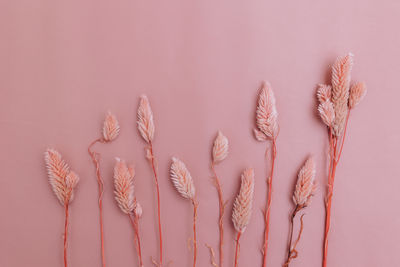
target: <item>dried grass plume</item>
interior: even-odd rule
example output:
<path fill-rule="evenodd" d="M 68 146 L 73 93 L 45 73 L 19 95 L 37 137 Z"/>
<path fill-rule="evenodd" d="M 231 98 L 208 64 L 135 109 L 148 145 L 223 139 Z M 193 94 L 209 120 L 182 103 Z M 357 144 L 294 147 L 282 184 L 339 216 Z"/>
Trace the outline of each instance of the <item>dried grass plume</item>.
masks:
<path fill-rule="evenodd" d="M 151 143 L 154 137 L 155 126 L 154 124 L 153 117 L 153 113 L 151 109 L 149 101 L 146 95 L 142 95 L 140 99 L 140 102 L 137 114 L 137 119 L 138 129 L 140 133 L 143 138 L 147 143 Z"/>
<path fill-rule="evenodd" d="M 332 93 L 332 88 L 330 85 L 320 84 L 318 86 L 317 93 L 317 97 L 320 103 L 321 104 L 327 101 L 331 101 Z"/>
<path fill-rule="evenodd" d="M 185 198 L 189 199 L 193 201 L 195 196 L 195 188 L 192 177 L 191 176 L 189 172 L 184 163 L 180 160 L 174 157 L 173 156 L 170 171 L 171 179 L 175 187 L 180 194 Z"/>
<path fill-rule="evenodd" d="M 241 176 L 241 185 L 239 193 L 234 202 L 233 208 L 232 219 L 234 226 L 235 230 L 239 233 L 243 233 L 245 230 L 250 220 L 251 215 L 252 211 L 252 206 L 254 190 L 254 170 L 250 168 L 244 171 Z"/>
<path fill-rule="evenodd" d="M 106 116 L 103 126 L 103 137 L 106 142 L 108 142 L 112 141 L 118 137 L 120 131 L 120 127 L 118 122 L 115 116 L 109 112 L 108 113 Z"/>
<path fill-rule="evenodd" d="M 357 105 L 359 104 L 366 94 L 366 87 L 365 83 L 361 82 L 355 84 L 350 88 L 349 103 L 349 108 L 352 109 Z"/>
<path fill-rule="evenodd" d="M 333 127 L 336 136 L 341 136 L 344 130 L 348 109 L 349 91 L 351 76 L 351 72 L 353 64 L 353 54 L 350 53 L 345 56 L 338 58 L 332 67 L 332 101 L 335 111 L 335 119 Z"/>
<path fill-rule="evenodd" d="M 45 161 L 48 174 L 49 182 L 56 196 L 62 205 L 68 205 L 70 201 L 72 201 L 74 193 L 74 189 L 79 181 L 79 178 L 76 173 L 72 172 L 66 162 L 62 158 L 60 153 L 53 149 L 48 149 L 45 153 Z"/>
<path fill-rule="evenodd" d="M 263 82 L 261 90 L 259 94 L 258 103 L 256 113 L 256 124 L 258 129 L 255 130 L 256 140 L 263 141 L 269 138 L 276 139 L 278 132 L 278 125 L 277 121 L 278 113 L 276 107 L 274 94 L 270 85 L 268 82 Z"/>
<path fill-rule="evenodd" d="M 218 131 L 218 134 L 214 142 L 212 153 L 213 162 L 214 164 L 220 162 L 226 158 L 228 154 L 228 141 L 227 137 L 223 135 L 221 131 Z"/>
<path fill-rule="evenodd" d="M 123 212 L 127 214 L 131 214 L 135 208 L 136 204 L 134 193 L 134 188 L 133 181 L 135 173 L 133 168 L 128 166 L 125 161 L 118 158 L 117 157 L 114 169 L 114 185 L 115 189 L 114 191 L 116 200 L 120 208 Z"/>
<path fill-rule="evenodd" d="M 311 157 L 307 159 L 307 160 L 299 172 L 297 181 L 294 193 L 293 198 L 294 203 L 301 209 L 309 205 L 311 201 L 311 198 L 314 193 L 316 189 L 315 181 L 316 165 L 314 159 Z"/>
<path fill-rule="evenodd" d="M 319 103 L 318 110 L 319 114 L 323 122 L 328 126 L 332 126 L 335 118 L 335 111 L 332 102 L 329 100 L 328 100 L 324 102 L 320 104 Z"/>

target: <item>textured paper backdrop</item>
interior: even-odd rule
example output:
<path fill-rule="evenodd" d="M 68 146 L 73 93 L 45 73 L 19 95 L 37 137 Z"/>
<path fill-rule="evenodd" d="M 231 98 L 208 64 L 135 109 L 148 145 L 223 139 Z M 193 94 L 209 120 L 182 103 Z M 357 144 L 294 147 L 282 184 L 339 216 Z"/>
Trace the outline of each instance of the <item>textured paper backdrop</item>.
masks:
<path fill-rule="evenodd" d="M 0 266 L 62 266 L 63 211 L 48 185 L 42 155 L 47 146 L 56 147 L 82 178 L 71 207 L 69 255 L 71 266 L 100 266 L 97 190 L 94 168 L 87 153 L 87 145 L 99 135 L 105 112 L 109 109 L 117 115 L 121 125 L 121 135 L 113 144 L 96 146 L 96 150 L 102 153 L 101 170 L 105 180 L 104 215 L 107 266 L 138 266 L 130 223 L 117 207 L 113 198 L 112 177 L 113 158 L 118 156 L 134 162 L 137 169 L 137 195 L 143 206 L 142 234 L 145 265 L 151 267 L 150 256 L 158 257 L 154 186 L 151 170 L 144 157 L 144 144 L 137 132 L 135 118 L 139 95 L 146 92 L 153 107 L 156 125 L 155 150 L 159 163 L 165 255 L 165 262 L 172 261 L 172 266 L 191 266 L 191 255 L 187 250 L 187 240 L 191 234 L 191 206 L 174 191 L 168 176 L 171 155 L 175 155 L 185 161 L 195 181 L 199 199 L 199 266 L 210 266 L 205 242 L 216 247 L 218 239 L 217 221 L 218 205 L 216 192 L 211 183 L 209 165 L 211 144 L 218 128 L 224 132 L 231 144 L 229 156 L 217 169 L 223 184 L 225 196 L 230 199 L 226 221 L 226 267 L 233 264 L 234 235 L 230 219 L 233 195 L 237 193 L 240 172 L 247 166 L 255 167 L 256 195 L 252 220 L 241 240 L 240 266 L 261 266 L 261 250 L 264 226 L 261 211 L 266 199 L 265 179 L 268 168 L 264 160 L 265 144 L 256 142 L 252 134 L 257 90 L 263 78 L 269 80 L 275 90 L 281 130 L 278 140 L 278 155 L 271 218 L 271 233 L 268 261 L 269 266 L 281 266 L 285 257 L 288 232 L 288 217 L 292 207 L 291 194 L 298 170 L 308 154 L 314 154 L 318 164 L 317 178 L 319 189 L 306 213 L 304 234 L 299 247 L 300 255 L 291 266 L 321 266 L 324 217 L 323 199 L 325 182 L 327 141 L 325 129 L 316 114 L 315 88 L 317 83 L 329 81 L 329 67 L 337 56 L 351 51 L 356 55 L 352 80 L 365 81 L 369 89 L 367 97 L 351 115 L 346 143 L 336 179 L 328 266 L 399 266 L 400 210 L 399 123 L 399 46 L 400 3 L 396 1 L 247 1 L 44 1 L 0 1 L 0 170 Z"/>

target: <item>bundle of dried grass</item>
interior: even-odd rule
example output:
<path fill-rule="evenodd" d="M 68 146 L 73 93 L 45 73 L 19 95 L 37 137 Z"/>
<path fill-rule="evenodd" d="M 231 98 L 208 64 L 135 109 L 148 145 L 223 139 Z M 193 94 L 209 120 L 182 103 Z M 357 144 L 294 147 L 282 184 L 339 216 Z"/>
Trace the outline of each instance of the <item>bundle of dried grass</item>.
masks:
<path fill-rule="evenodd" d="M 252 211 L 252 206 L 254 195 L 254 169 L 246 169 L 241 176 L 241 184 L 239 193 L 236 198 L 234 202 L 232 215 L 232 219 L 234 227 L 237 232 L 236 244 L 235 255 L 235 267 L 238 267 L 239 245 L 240 237 L 244 232 L 246 228 L 249 223 Z"/>
<path fill-rule="evenodd" d="M 328 179 L 328 187 L 326 201 L 326 210 L 325 229 L 324 246 L 323 267 L 327 267 L 328 242 L 328 238 L 330 226 L 331 207 L 334 181 L 337 166 L 341 156 L 347 128 L 350 112 L 362 99 L 366 93 L 366 88 L 364 83 L 357 83 L 351 86 L 351 72 L 353 65 L 353 54 L 349 53 L 343 57 L 339 57 L 334 64 L 332 68 L 332 85 L 319 85 L 317 92 L 317 97 L 319 102 L 318 111 L 324 124 L 328 127 L 329 143 L 330 147 Z"/>
<path fill-rule="evenodd" d="M 266 267 L 267 259 L 267 253 L 269 236 L 270 214 L 271 205 L 272 197 L 272 190 L 275 161 L 276 159 L 276 139 L 278 135 L 279 129 L 277 118 L 278 118 L 278 113 L 276 107 L 276 102 L 274 94 L 270 85 L 268 82 L 263 82 L 259 95 L 256 113 L 256 123 L 257 129 L 254 129 L 255 138 L 259 141 L 266 141 L 270 140 L 272 142 L 271 159 L 271 166 L 270 173 L 267 179 L 267 184 L 268 188 L 266 208 L 264 213 L 265 229 L 264 235 L 263 258 L 263 267 Z"/>
<path fill-rule="evenodd" d="M 197 266 L 196 265 L 197 255 L 197 246 L 196 229 L 197 209 L 198 205 L 197 201 L 195 197 L 195 187 L 191 175 L 183 162 L 177 158 L 173 157 L 171 166 L 170 171 L 171 179 L 174 186 L 180 195 L 185 198 L 190 200 L 193 206 L 193 267 Z"/>
<path fill-rule="evenodd" d="M 75 172 L 71 171 L 68 165 L 62 158 L 60 153 L 53 149 L 48 149 L 45 153 L 45 161 L 48 174 L 49 182 L 56 196 L 60 202 L 64 206 L 65 214 L 64 243 L 64 266 L 67 267 L 67 247 L 69 216 L 69 203 L 73 200 L 74 194 L 74 190 L 77 185 L 79 178 Z"/>
<path fill-rule="evenodd" d="M 98 185 L 99 195 L 98 200 L 99 210 L 100 232 L 101 244 L 101 248 L 102 266 L 104 267 L 106 266 L 105 253 L 104 243 L 103 216 L 102 202 L 104 190 L 104 183 L 100 171 L 100 154 L 92 150 L 92 147 L 97 143 L 110 143 L 118 137 L 120 131 L 120 127 L 118 122 L 115 116 L 109 112 L 108 112 L 105 118 L 103 125 L 102 132 L 102 136 L 100 138 L 96 139 L 90 144 L 88 148 L 88 152 L 94 164 L 95 168 L 97 181 Z"/>
<path fill-rule="evenodd" d="M 137 124 L 139 132 L 142 137 L 148 145 L 146 148 L 146 157 L 150 162 L 154 176 L 157 198 L 158 230 L 159 228 L 159 263 L 156 264 L 162 267 L 163 257 L 163 242 L 162 235 L 161 212 L 161 205 L 159 184 L 158 180 L 157 165 L 153 150 L 153 142 L 155 130 L 155 126 L 153 117 L 153 113 L 148 99 L 146 95 L 142 95 L 140 98 L 140 101 L 137 113 Z"/>

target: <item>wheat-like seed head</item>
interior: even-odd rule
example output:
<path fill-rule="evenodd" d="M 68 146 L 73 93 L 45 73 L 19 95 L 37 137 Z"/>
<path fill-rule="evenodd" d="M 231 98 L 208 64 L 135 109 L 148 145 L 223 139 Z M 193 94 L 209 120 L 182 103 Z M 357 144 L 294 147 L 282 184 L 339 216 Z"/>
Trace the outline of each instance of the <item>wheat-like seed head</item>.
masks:
<path fill-rule="evenodd" d="M 333 105 L 331 101 L 329 100 L 326 101 L 318 105 L 318 111 L 323 122 L 329 127 L 331 127 L 334 121 L 335 117 L 335 113 Z"/>
<path fill-rule="evenodd" d="M 317 97 L 320 104 L 321 104 L 327 101 L 331 101 L 332 93 L 332 88 L 330 85 L 320 84 L 318 86 L 317 93 Z"/>
<path fill-rule="evenodd" d="M 236 231 L 242 233 L 244 232 L 250 220 L 251 215 L 252 211 L 252 206 L 254 190 L 254 169 L 246 169 L 241 176 L 241 185 L 239 193 L 234 201 L 232 217 L 233 224 Z"/>
<path fill-rule="evenodd" d="M 103 137 L 106 142 L 108 142 L 112 141 L 117 138 L 119 134 L 120 128 L 119 124 L 115 116 L 109 112 L 108 113 L 106 116 L 103 126 Z"/>
<path fill-rule="evenodd" d="M 123 212 L 127 214 L 131 214 L 135 207 L 136 203 L 134 193 L 134 188 L 133 181 L 135 173 L 133 168 L 128 166 L 125 161 L 118 158 L 117 157 L 114 169 L 114 185 L 115 189 L 114 191 L 116 200 L 120 208 Z"/>
<path fill-rule="evenodd" d="M 153 118 L 153 113 L 151 109 L 149 101 L 146 95 L 142 95 L 141 97 L 139 106 L 137 114 L 137 119 L 138 129 L 140 133 L 144 140 L 148 143 L 152 142 L 154 135 L 155 128 Z"/>
<path fill-rule="evenodd" d="M 268 137 L 274 139 L 277 137 L 278 131 L 278 125 L 277 121 L 278 113 L 276 109 L 275 98 L 274 94 L 270 85 L 268 82 L 264 82 L 259 95 L 257 108 L 256 113 L 256 124 L 258 128 L 259 132 L 256 132 L 256 136 L 257 140 L 267 139 L 265 138 Z M 263 133 L 266 137 L 262 138 L 257 135 Z"/>
<path fill-rule="evenodd" d="M 316 190 L 315 181 L 315 176 L 316 170 L 314 158 L 310 157 L 305 163 L 299 172 L 297 181 L 294 193 L 293 198 L 294 203 L 300 207 L 298 208 L 303 208 L 309 205 L 311 201 L 311 197 Z"/>
<path fill-rule="evenodd" d="M 335 111 L 335 119 L 333 127 L 335 136 L 341 136 L 344 130 L 348 109 L 349 91 L 351 76 L 351 72 L 353 64 L 353 54 L 350 53 L 343 57 L 339 57 L 334 64 L 332 68 L 332 101 Z"/>
<path fill-rule="evenodd" d="M 366 92 L 367 92 L 365 83 L 361 82 L 355 84 L 350 88 L 349 103 L 349 108 L 352 109 L 357 105 L 359 104 L 366 94 Z"/>
<path fill-rule="evenodd" d="M 212 153 L 213 163 L 217 163 L 220 162 L 226 158 L 228 154 L 228 141 L 227 137 L 223 135 L 221 131 L 218 131 L 218 134 L 214 142 Z"/>
<path fill-rule="evenodd" d="M 79 178 L 75 173 L 70 171 L 68 164 L 63 160 L 60 153 L 53 149 L 48 149 L 45 153 L 45 161 L 48 174 L 49 182 L 56 196 L 62 205 L 67 205 L 72 200 L 73 196 L 73 190 L 76 186 L 79 180 Z"/>
<path fill-rule="evenodd" d="M 173 156 L 170 171 L 171 179 L 175 187 L 180 194 L 185 198 L 192 200 L 194 200 L 195 194 L 195 188 L 192 177 L 191 176 L 184 163 L 180 160 L 174 157 Z"/>

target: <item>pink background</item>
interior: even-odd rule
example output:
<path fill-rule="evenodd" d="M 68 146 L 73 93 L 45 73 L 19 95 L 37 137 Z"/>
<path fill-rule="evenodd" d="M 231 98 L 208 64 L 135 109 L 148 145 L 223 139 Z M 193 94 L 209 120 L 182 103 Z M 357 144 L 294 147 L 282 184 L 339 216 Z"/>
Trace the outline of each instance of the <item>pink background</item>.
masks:
<path fill-rule="evenodd" d="M 329 266 L 399 266 L 400 222 L 399 113 L 400 37 L 398 33 L 400 1 L 275 1 L 132 1 L 15 1 L 0 1 L 0 149 L 0 266 L 62 266 L 63 210 L 50 189 L 44 167 L 43 153 L 48 146 L 57 148 L 81 178 L 71 210 L 69 258 L 71 266 L 100 266 L 97 196 L 97 187 L 93 166 L 86 150 L 89 143 L 99 136 L 103 118 L 108 109 L 117 115 L 122 128 L 120 137 L 113 144 L 96 146 L 96 150 L 102 153 L 101 170 L 105 180 L 104 212 L 105 216 L 106 253 L 108 266 L 137 266 L 132 230 L 126 216 L 119 211 L 113 198 L 112 177 L 113 157 L 118 156 L 134 162 L 137 170 L 137 196 L 143 205 L 142 234 L 145 265 L 150 267 L 150 256 L 158 256 L 154 186 L 151 170 L 144 157 L 144 144 L 134 125 L 139 94 L 149 95 L 155 116 L 156 128 L 155 151 L 159 161 L 165 255 L 165 262 L 173 261 L 172 266 L 191 266 L 191 256 L 187 248 L 187 238 L 191 236 L 191 206 L 174 191 L 168 176 L 170 158 L 174 155 L 184 160 L 194 177 L 199 199 L 199 266 L 211 266 L 205 242 L 216 247 L 218 240 L 217 219 L 218 213 L 216 192 L 211 183 L 209 166 L 211 142 L 220 128 L 230 140 L 230 156 L 216 169 L 223 183 L 225 197 L 230 199 L 226 221 L 226 266 L 233 266 L 234 231 L 230 220 L 232 200 L 238 190 L 240 173 L 247 166 L 255 167 L 256 181 L 254 211 L 250 225 L 242 238 L 240 266 L 261 266 L 262 235 L 264 228 L 261 210 L 266 200 L 265 178 L 268 167 L 264 159 L 265 145 L 254 140 L 252 133 L 257 90 L 264 79 L 269 80 L 275 90 L 281 130 L 278 140 L 278 155 L 273 199 L 268 266 L 281 266 L 285 257 L 288 232 L 288 215 L 292 208 L 291 196 L 298 169 L 309 154 L 314 154 L 318 164 L 317 178 L 319 189 L 306 213 L 304 234 L 299 247 L 299 256 L 291 266 L 321 266 L 324 214 L 323 198 L 325 185 L 327 141 L 325 129 L 316 114 L 315 88 L 318 83 L 330 81 L 329 67 L 335 58 L 350 51 L 355 54 L 354 80 L 365 81 L 369 89 L 367 97 L 352 114 L 342 160 L 338 169 L 335 187 L 329 257 Z"/>

